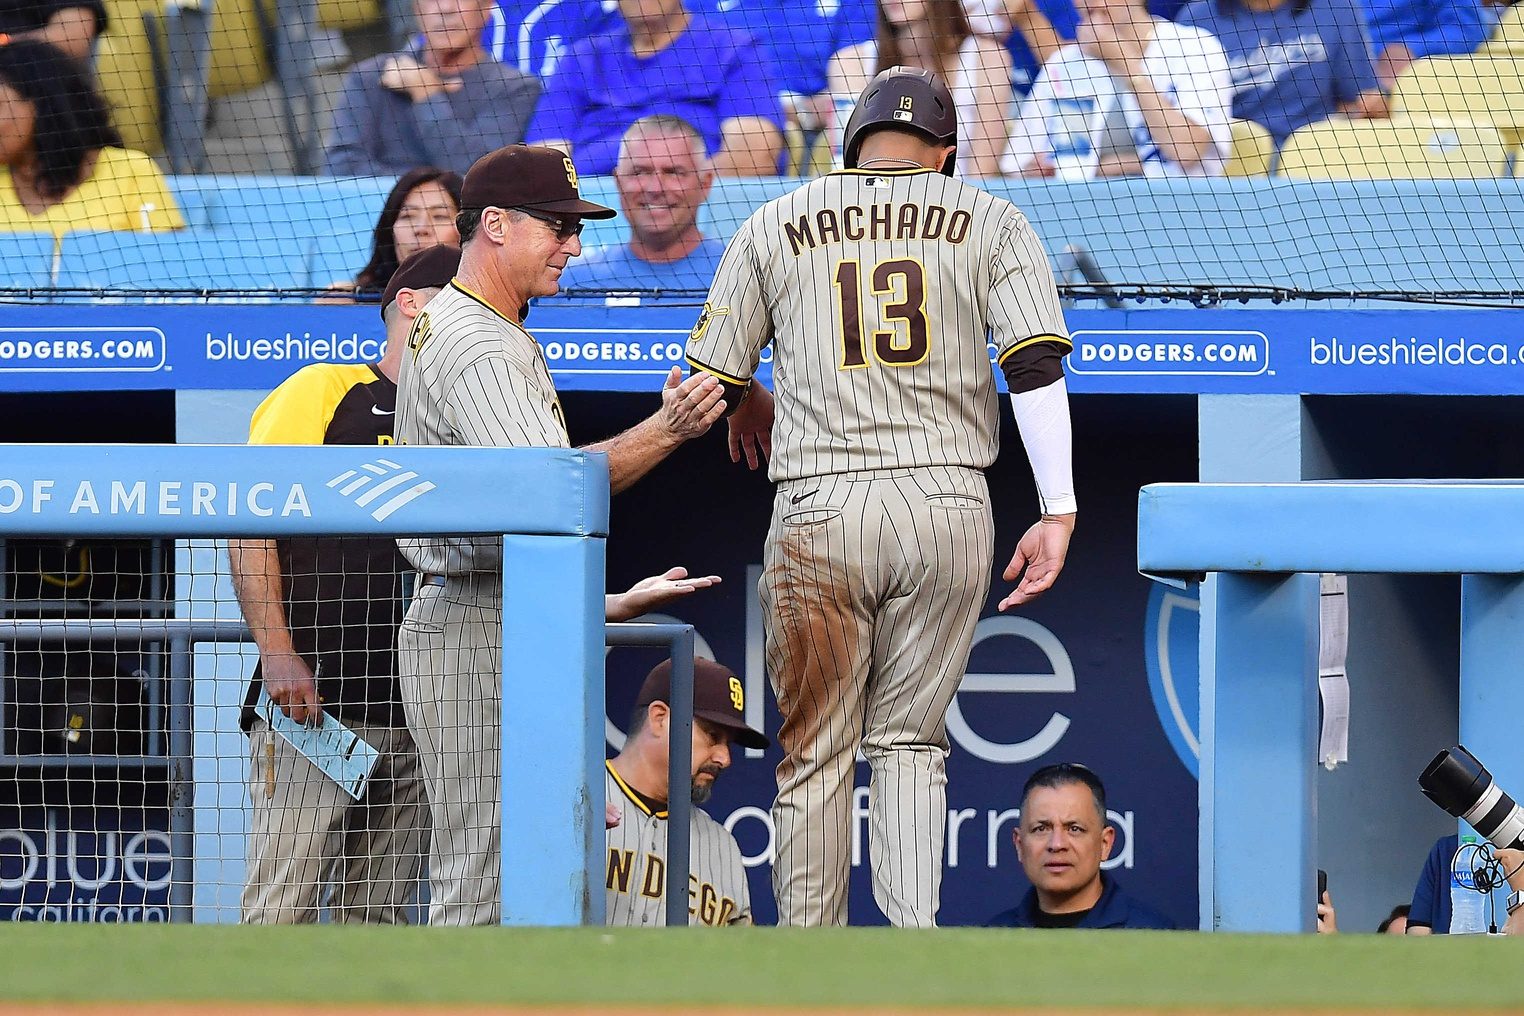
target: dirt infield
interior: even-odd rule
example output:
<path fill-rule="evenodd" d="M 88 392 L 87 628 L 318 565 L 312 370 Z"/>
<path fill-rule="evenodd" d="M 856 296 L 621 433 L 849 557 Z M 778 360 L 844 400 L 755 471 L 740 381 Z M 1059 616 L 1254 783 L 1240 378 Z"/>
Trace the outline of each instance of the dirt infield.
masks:
<path fill-rule="evenodd" d="M 1389 1008 L 1303 1009 L 1189 1008 L 1058 1008 L 1046 1006 L 999 1009 L 966 1009 L 962 1008 L 901 1010 L 797 1007 L 789 1006 L 768 1007 L 634 1006 L 624 1008 L 602 1005 L 598 1007 L 529 1005 L 507 1006 L 391 1007 L 282 1004 L 251 1005 L 216 1001 L 203 1003 L 80 1003 L 0 1004 L 0 1016 L 542 1016 L 717 1016 L 858 1016 L 868 1010 L 876 1016 L 921 1016 L 928 1011 L 970 1016 L 1037 1016 L 1054 1012 L 1082 1016 L 1146 1016 L 1156 1013 L 1172 1016 L 1240 1016 L 1251 1011 L 1256 1016 L 1373 1016 L 1434 1016 L 1434 1010 L 1393 1010 Z M 1524 1016 L 1523 1005 L 1516 1009 L 1488 1011 Z"/>

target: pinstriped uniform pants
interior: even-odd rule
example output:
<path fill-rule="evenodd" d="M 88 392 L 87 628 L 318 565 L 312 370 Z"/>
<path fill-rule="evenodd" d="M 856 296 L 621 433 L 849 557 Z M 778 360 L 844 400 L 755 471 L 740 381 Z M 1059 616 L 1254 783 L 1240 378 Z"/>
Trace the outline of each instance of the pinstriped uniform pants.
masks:
<path fill-rule="evenodd" d="M 501 576 L 495 572 L 451 577 L 445 586 L 420 584 L 398 634 L 398 668 L 404 711 L 417 748 L 432 820 L 429 923 L 437 927 L 500 924 Z"/>
<path fill-rule="evenodd" d="M 333 923 L 406 923 L 413 913 L 428 836 L 428 816 L 415 748 L 407 730 L 354 722 L 346 724 L 382 754 L 360 801 L 355 801 L 262 720 L 256 720 L 250 734 L 248 790 L 253 805 L 240 918 L 246 924 L 314 924 L 325 906 Z"/>
<path fill-rule="evenodd" d="M 829 475 L 782 482 L 777 490 L 761 580 L 768 670 L 784 718 L 778 739 L 786 754 L 777 771 L 778 794 L 773 811 L 778 840 L 773 875 L 781 925 L 845 925 L 851 854 L 850 812 L 856 753 L 860 745 L 871 767 L 869 842 L 875 900 L 895 926 L 932 927 L 938 907 L 946 825 L 946 713 L 967 667 L 973 633 L 990 585 L 994 525 L 983 472 L 961 467 L 925 467 Z"/>

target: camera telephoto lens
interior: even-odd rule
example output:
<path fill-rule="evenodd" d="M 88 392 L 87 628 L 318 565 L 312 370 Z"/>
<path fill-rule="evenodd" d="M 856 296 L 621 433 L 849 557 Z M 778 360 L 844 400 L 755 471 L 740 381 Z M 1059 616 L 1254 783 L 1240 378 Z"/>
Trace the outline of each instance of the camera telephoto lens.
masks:
<path fill-rule="evenodd" d="M 1486 768 L 1465 747 L 1457 745 L 1438 754 L 1423 771 L 1418 780 L 1423 793 L 1448 813 L 1465 821 L 1499 848 L 1524 848 L 1524 810 L 1498 786 Z"/>

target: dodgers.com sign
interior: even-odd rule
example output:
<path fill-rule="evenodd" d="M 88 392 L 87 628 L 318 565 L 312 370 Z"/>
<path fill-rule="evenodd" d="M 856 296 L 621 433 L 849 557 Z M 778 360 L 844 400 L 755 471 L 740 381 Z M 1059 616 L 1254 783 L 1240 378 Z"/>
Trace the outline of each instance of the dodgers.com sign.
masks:
<path fill-rule="evenodd" d="M 1068 360 L 1072 390 L 1081 393 L 1355 394 L 1514 394 L 1524 387 L 1524 311 L 1511 309 L 1347 310 L 1236 307 L 1207 309 L 1071 310 L 1065 315 L 1076 345 Z M 187 304 L 12 306 L 0 334 L 0 392 L 132 389 L 272 389 L 301 367 L 312 362 L 373 363 L 384 351 L 384 327 L 373 306 Z M 640 303 L 638 298 L 618 297 L 605 303 L 540 301 L 527 321 L 561 390 L 656 391 L 673 365 L 683 365 L 684 344 L 700 310 L 697 306 Z M 757 377 L 770 384 L 771 350 L 764 350 Z"/>

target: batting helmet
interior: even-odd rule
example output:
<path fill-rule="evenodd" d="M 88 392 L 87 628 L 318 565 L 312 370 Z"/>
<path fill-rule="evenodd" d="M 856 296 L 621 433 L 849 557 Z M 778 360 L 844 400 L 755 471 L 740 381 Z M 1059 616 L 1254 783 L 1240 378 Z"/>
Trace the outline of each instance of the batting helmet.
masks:
<path fill-rule="evenodd" d="M 844 166 L 856 169 L 859 151 L 865 138 L 874 130 L 891 129 L 911 131 L 938 145 L 956 144 L 957 129 L 955 108 L 950 90 L 931 73 L 921 69 L 898 66 L 881 71 L 862 92 L 845 128 L 843 147 Z M 955 153 L 948 156 L 940 171 L 953 176 Z"/>

